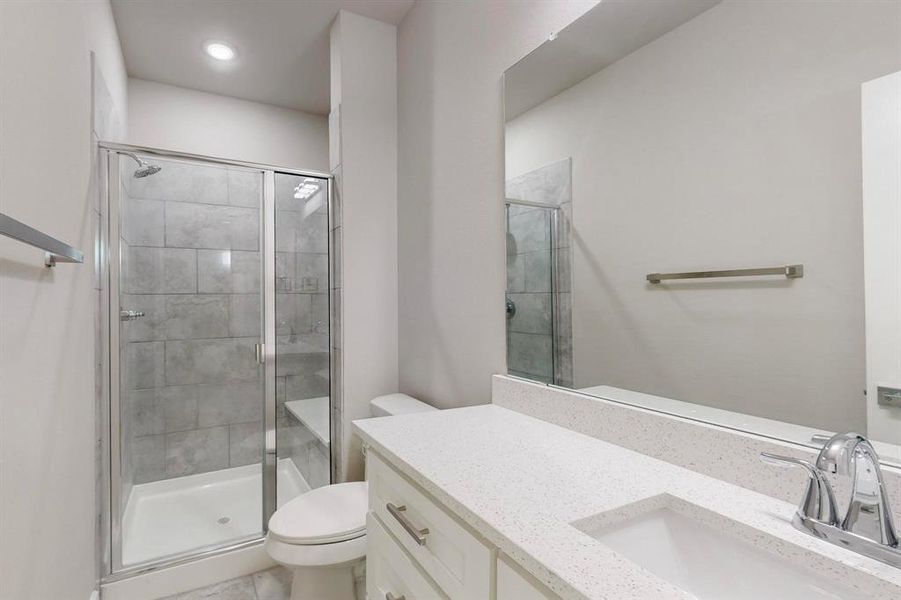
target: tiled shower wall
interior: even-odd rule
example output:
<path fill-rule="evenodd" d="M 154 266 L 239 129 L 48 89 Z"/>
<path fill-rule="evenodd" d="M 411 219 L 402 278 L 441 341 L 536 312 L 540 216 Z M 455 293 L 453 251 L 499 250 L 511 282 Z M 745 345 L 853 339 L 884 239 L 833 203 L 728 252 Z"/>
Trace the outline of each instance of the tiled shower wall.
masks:
<path fill-rule="evenodd" d="M 517 313 L 507 321 L 507 342 L 508 370 L 512 374 L 540 381 L 570 387 L 573 380 L 571 304 L 571 217 L 572 211 L 571 160 L 567 158 L 506 181 L 506 198 L 541 203 L 560 207 L 554 220 L 554 210 L 513 204 L 508 206 L 507 265 L 507 297 L 515 303 Z"/>
<path fill-rule="evenodd" d="M 122 323 L 122 422 L 124 445 L 123 480 L 135 484 L 260 462 L 262 454 L 262 374 L 253 352 L 261 337 L 260 283 L 260 214 L 262 177 L 259 172 L 154 159 L 164 170 L 143 179 L 132 178 L 134 163 L 122 156 L 123 174 L 127 195 L 122 202 L 122 310 L 142 310 L 146 317 Z"/>

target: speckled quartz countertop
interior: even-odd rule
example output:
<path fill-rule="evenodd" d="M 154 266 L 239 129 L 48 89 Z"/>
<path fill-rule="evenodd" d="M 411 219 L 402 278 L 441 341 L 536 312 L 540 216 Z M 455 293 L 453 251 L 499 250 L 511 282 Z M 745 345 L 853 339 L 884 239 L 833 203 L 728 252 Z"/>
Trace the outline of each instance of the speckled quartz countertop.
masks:
<path fill-rule="evenodd" d="M 812 570 L 824 578 L 824 588 L 834 581 L 859 593 L 861 599 L 901 599 L 901 571 L 796 531 L 789 522 L 797 506 L 496 406 L 483 406 L 354 421 L 354 426 L 363 441 L 552 590 L 564 597 L 617 600 L 684 599 L 693 597 L 657 577 L 575 528 L 571 523 L 585 519 L 614 520 L 641 505 L 669 497 L 701 521 Z"/>

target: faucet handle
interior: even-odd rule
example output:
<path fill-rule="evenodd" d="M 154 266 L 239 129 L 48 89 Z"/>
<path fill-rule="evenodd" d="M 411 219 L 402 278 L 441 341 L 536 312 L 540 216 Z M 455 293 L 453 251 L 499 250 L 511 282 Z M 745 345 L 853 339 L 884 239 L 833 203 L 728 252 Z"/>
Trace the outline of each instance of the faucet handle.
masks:
<path fill-rule="evenodd" d="M 832 488 L 822 472 L 810 462 L 800 459 L 763 452 L 760 456 L 762 462 L 782 467 L 800 467 L 804 469 L 808 476 L 807 486 L 797 512 L 804 517 L 812 519 L 831 525 L 837 525 L 839 521 L 837 514 L 836 504 Z"/>

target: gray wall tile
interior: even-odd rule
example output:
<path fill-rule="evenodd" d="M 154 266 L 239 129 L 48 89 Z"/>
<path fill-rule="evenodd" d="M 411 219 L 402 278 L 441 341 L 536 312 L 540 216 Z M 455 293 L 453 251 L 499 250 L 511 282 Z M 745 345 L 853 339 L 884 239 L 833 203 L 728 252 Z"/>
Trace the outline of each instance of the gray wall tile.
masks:
<path fill-rule="evenodd" d="M 506 291 L 509 293 L 525 292 L 525 255 L 521 254 L 513 254 L 507 256 L 507 265 L 506 272 L 507 278 Z"/>
<path fill-rule="evenodd" d="M 198 274 L 198 291 L 202 293 L 251 293 L 260 291 L 260 257 L 259 252 L 255 252 L 220 250 L 197 250 Z"/>
<path fill-rule="evenodd" d="M 302 210 L 305 201 L 294 198 L 294 190 L 297 185 L 303 181 L 304 177 L 300 176 L 282 173 L 275 173 L 275 203 L 277 214 L 276 220 L 278 220 L 278 213 L 287 212 L 298 212 Z"/>
<path fill-rule="evenodd" d="M 229 296 L 221 295 L 123 295 L 122 310 L 139 310 L 145 313 L 144 317 L 123 323 L 124 331 L 129 341 L 148 341 L 153 340 L 227 337 L 229 333 Z"/>
<path fill-rule="evenodd" d="M 312 294 L 312 330 L 314 333 L 329 334 L 329 293 Z"/>
<path fill-rule="evenodd" d="M 146 389 L 160 387 L 164 384 L 165 375 L 164 366 L 164 342 L 153 341 L 155 342 L 140 342 L 128 343 L 125 350 L 125 368 L 127 372 L 128 389 Z"/>
<path fill-rule="evenodd" d="M 198 427 L 197 395 L 193 386 L 178 386 L 141 390 L 135 390 L 128 393 L 129 402 L 126 408 L 131 425 L 129 434 L 135 437 L 194 429 Z"/>
<path fill-rule="evenodd" d="M 124 207 L 123 222 L 123 237 L 131 246 L 147 246 L 160 247 L 164 246 L 164 202 L 156 200 L 126 199 Z"/>
<path fill-rule="evenodd" d="M 543 250 L 550 248 L 550 218 L 548 210 L 541 209 L 529 211 L 509 218 L 509 230 L 515 238 L 517 253 L 522 253 Z"/>
<path fill-rule="evenodd" d="M 259 250 L 259 217 L 260 213 L 259 209 L 191 203 L 179 203 L 171 202 L 167 204 L 165 218 L 165 238 L 167 247 L 219 249 Z"/>
<path fill-rule="evenodd" d="M 567 158 L 506 181 L 506 198 L 540 202 L 560 207 L 555 213 L 546 209 L 517 205 L 508 205 L 507 262 L 508 292 L 522 292 L 526 294 L 512 297 L 518 304 L 517 316 L 507 322 L 508 367 L 511 373 L 565 386 L 572 386 L 571 267 L 572 175 L 571 159 Z M 535 349 L 547 345 L 549 341 L 515 334 L 525 332 L 551 332 L 545 326 L 550 319 L 553 326 L 553 342 L 546 366 L 529 365 L 528 357 L 544 353 Z M 545 292 L 555 301 L 550 303 L 527 294 Z M 514 347 L 519 342 L 529 343 L 531 347 L 521 348 Z M 551 261 L 555 261 L 555 273 L 551 273 Z M 552 245 L 557 249 L 553 254 L 549 251 Z M 546 310 L 548 314 L 543 318 L 540 313 Z"/>
<path fill-rule="evenodd" d="M 235 170 L 229 169 L 227 177 L 228 183 L 228 194 L 229 204 L 236 206 L 241 206 L 255 208 L 260 208 L 262 200 L 262 176 L 261 172 L 251 171 Z"/>
<path fill-rule="evenodd" d="M 277 293 L 292 293 L 299 287 L 297 282 L 296 273 L 296 253 L 292 252 L 288 253 L 276 252 L 275 269 L 275 289 Z"/>
<path fill-rule="evenodd" d="M 510 332 L 510 342 L 508 350 L 508 367 L 513 371 L 547 377 L 552 377 L 553 353 L 551 335 L 541 335 Z"/>
<path fill-rule="evenodd" d="M 317 212 L 300 220 L 299 235 L 297 242 L 296 250 L 301 252 L 327 254 L 328 250 L 328 230 L 327 215 Z"/>
<path fill-rule="evenodd" d="M 164 325 L 165 321 L 165 295 L 145 295 L 123 294 L 121 300 L 121 310 L 143 311 L 146 315 L 132 321 L 122 321 L 120 330 L 125 339 L 130 342 L 161 340 L 165 339 Z"/>
<path fill-rule="evenodd" d="M 287 335 L 312 332 L 312 294 L 278 293 L 276 297 L 276 335 Z"/>
<path fill-rule="evenodd" d="M 305 480 L 309 483 L 312 488 L 320 487 L 329 483 L 330 469 L 328 450 L 323 444 L 316 440 L 301 447 L 292 454 L 292 458 Z"/>
<path fill-rule="evenodd" d="M 310 365 L 321 365 L 321 358 L 317 354 L 328 354 L 328 336 L 323 334 L 300 334 L 293 336 L 277 336 L 277 344 L 276 371 L 277 375 L 293 375 L 313 372 L 314 368 Z"/>
<path fill-rule="evenodd" d="M 328 288 L 328 255 L 324 254 L 304 253 L 297 253 L 296 258 L 296 281 L 295 290 L 303 292 L 325 292 Z"/>
<path fill-rule="evenodd" d="M 166 461 L 165 444 L 165 436 L 159 435 L 131 438 L 131 460 L 133 472 L 133 483 L 138 484 L 165 478 L 165 465 Z"/>
<path fill-rule="evenodd" d="M 551 280 L 551 250 L 544 250 L 542 251 L 532 252 L 522 255 L 524 262 L 524 292 L 546 292 L 548 293 L 552 291 Z"/>
<path fill-rule="evenodd" d="M 196 391 L 198 402 L 198 427 L 206 427 L 258 421 L 263 417 L 263 388 L 261 380 L 249 382 L 233 382 L 226 384 L 217 384 L 193 386 Z"/>
<path fill-rule="evenodd" d="M 506 198 L 558 205 L 571 199 L 572 195 L 571 158 L 563 159 L 518 176 L 507 180 L 505 184 L 505 194 Z"/>
<path fill-rule="evenodd" d="M 134 181 L 132 222 L 122 236 L 131 238 L 133 249 L 123 239 L 124 309 L 145 311 L 145 318 L 125 324 L 123 361 L 134 366 L 124 379 L 131 385 L 150 386 L 127 395 L 122 433 L 129 442 L 125 451 L 129 471 L 137 470 L 136 483 L 259 462 L 261 454 L 262 381 L 252 348 L 261 335 L 259 224 L 262 178 L 258 173 L 191 166 L 162 160 L 163 171 L 152 178 Z M 284 399 L 317 397 L 329 394 L 328 205 L 293 200 L 293 187 L 301 178 L 286 178 L 288 197 L 277 203 L 279 245 L 276 260 L 279 361 L 276 391 L 280 455 L 284 457 L 283 444 L 300 454 L 308 479 L 320 485 L 329 482 L 328 454 L 307 430 L 285 415 Z"/>
<path fill-rule="evenodd" d="M 164 327 L 166 338 L 172 340 L 176 339 L 225 337 L 229 335 L 229 305 L 227 296 L 199 295 L 166 296 L 165 303 L 166 310 Z"/>
<path fill-rule="evenodd" d="M 297 375 L 286 375 L 286 400 L 293 400 L 323 397 L 329 395 L 329 384 L 328 355 L 310 355 L 304 368 L 309 368 L 310 372 Z"/>
<path fill-rule="evenodd" d="M 261 301 L 259 293 L 255 294 L 237 294 L 228 296 L 229 300 L 229 335 L 233 337 L 260 337 L 262 325 Z"/>
<path fill-rule="evenodd" d="M 157 389 L 146 389 L 142 390 L 132 390 L 127 393 L 128 402 L 125 409 L 131 421 L 130 435 L 134 437 L 166 433 L 165 424 L 162 406 Z"/>
<path fill-rule="evenodd" d="M 508 320 L 508 327 L 511 332 L 546 334 L 550 335 L 552 331 L 552 295 L 548 293 L 524 293 L 520 294 L 510 294 L 506 295 L 516 304 L 516 312 L 514 317 Z"/>
<path fill-rule="evenodd" d="M 166 473 L 167 477 L 180 476 L 220 469 L 228 467 L 228 427 L 217 427 L 166 434 Z"/>
<path fill-rule="evenodd" d="M 258 338 L 226 338 L 224 339 L 168 341 L 165 348 L 166 381 L 167 385 L 181 385 L 199 383 L 216 383 L 224 381 L 253 380 L 259 378 L 259 366 L 255 359 L 255 344 Z"/>
<path fill-rule="evenodd" d="M 227 172 L 225 168 L 184 163 L 154 158 L 152 162 L 161 166 L 162 170 L 153 176 L 132 180 L 130 184 L 130 197 L 137 198 L 163 200 L 174 202 L 193 202 L 211 204 L 228 204 Z"/>
<path fill-rule="evenodd" d="M 159 390 L 159 395 L 164 421 L 165 432 L 168 433 L 198 428 L 198 394 L 195 386 L 169 386 Z"/>
<path fill-rule="evenodd" d="M 128 265 L 124 272 L 125 293 L 136 294 L 193 293 L 197 291 L 197 277 L 195 251 L 187 249 L 135 247 L 129 249 Z"/>
<path fill-rule="evenodd" d="M 275 248 L 277 252 L 296 252 L 298 249 L 298 238 L 300 234 L 300 226 L 301 216 L 300 212 L 277 210 L 275 217 Z"/>
<path fill-rule="evenodd" d="M 229 426 L 229 463 L 231 467 L 241 466 L 249 464 L 260 463 L 263 457 L 262 422 L 253 422 L 236 424 Z"/>

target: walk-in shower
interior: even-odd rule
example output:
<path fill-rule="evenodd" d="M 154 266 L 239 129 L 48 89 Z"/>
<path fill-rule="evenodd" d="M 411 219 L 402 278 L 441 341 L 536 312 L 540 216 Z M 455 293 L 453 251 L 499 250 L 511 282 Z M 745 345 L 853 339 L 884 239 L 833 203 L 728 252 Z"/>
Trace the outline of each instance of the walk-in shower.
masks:
<path fill-rule="evenodd" d="M 327 175 L 126 146 L 107 144 L 101 150 L 107 180 L 102 238 L 102 308 L 104 454 L 108 472 L 103 519 L 107 578 L 112 579 L 260 542 L 269 517 L 279 505 L 305 491 L 331 483 L 329 309 L 329 180 Z"/>

